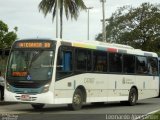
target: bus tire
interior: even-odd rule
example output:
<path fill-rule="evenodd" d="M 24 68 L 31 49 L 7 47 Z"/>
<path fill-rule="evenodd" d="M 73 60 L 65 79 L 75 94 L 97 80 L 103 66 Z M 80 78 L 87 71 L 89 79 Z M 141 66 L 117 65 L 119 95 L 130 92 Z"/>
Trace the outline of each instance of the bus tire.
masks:
<path fill-rule="evenodd" d="M 82 108 L 83 100 L 83 94 L 81 90 L 80 89 L 76 89 L 73 96 L 72 103 L 73 104 L 68 104 L 69 109 L 74 110 L 80 110 Z"/>
<path fill-rule="evenodd" d="M 31 105 L 35 110 L 39 110 L 43 108 L 45 104 L 42 104 L 39 103 L 35 104 L 31 104 Z"/>
<path fill-rule="evenodd" d="M 130 92 L 129 92 L 128 105 L 133 106 L 137 103 L 138 95 L 137 90 L 135 88 L 131 88 Z"/>
<path fill-rule="evenodd" d="M 2 90 L 0 88 L 0 101 L 2 101 Z"/>

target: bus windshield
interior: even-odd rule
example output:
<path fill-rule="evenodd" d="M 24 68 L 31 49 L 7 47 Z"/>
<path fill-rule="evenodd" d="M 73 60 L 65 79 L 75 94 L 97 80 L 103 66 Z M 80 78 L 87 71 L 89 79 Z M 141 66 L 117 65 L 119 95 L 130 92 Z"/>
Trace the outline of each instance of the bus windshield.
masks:
<path fill-rule="evenodd" d="M 9 79 L 18 80 L 37 80 L 50 80 L 52 75 L 52 71 L 54 59 L 54 51 L 40 50 L 15 50 L 11 52 L 11 56 L 9 62 L 7 70 L 7 76 Z"/>

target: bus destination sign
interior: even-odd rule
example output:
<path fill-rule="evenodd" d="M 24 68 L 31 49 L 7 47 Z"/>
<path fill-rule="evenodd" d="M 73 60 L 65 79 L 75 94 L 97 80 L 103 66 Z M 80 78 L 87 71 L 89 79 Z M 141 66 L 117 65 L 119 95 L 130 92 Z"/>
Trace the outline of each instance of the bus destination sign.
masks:
<path fill-rule="evenodd" d="M 24 42 L 17 42 L 15 47 L 18 48 L 51 48 L 51 42 L 45 41 L 47 42 L 42 41 L 44 42 L 26 42 L 22 41 Z"/>

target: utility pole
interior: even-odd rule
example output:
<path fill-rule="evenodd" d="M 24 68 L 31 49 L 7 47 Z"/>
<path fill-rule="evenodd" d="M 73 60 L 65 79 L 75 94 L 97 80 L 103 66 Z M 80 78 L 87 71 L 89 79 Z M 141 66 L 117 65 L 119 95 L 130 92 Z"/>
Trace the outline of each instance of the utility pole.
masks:
<path fill-rule="evenodd" d="M 106 0 L 100 0 L 101 3 L 102 1 L 102 11 L 103 17 L 102 30 L 103 41 L 106 42 L 106 36 L 105 23 L 105 4 Z"/>
<path fill-rule="evenodd" d="M 89 14 L 90 16 L 89 11 L 91 9 L 93 9 L 93 7 L 89 7 L 87 8 L 86 8 L 88 12 L 88 21 L 87 26 L 88 24 L 87 30 L 88 34 L 87 32 L 87 38 L 89 41 L 89 31 L 90 25 L 89 21 L 90 23 Z"/>
<path fill-rule="evenodd" d="M 56 0 L 56 38 L 58 38 L 58 0 Z"/>

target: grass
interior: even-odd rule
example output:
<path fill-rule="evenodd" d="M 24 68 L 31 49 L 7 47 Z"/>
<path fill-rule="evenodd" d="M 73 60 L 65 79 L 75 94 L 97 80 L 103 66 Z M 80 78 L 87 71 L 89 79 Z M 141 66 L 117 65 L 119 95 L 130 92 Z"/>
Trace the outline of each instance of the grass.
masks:
<path fill-rule="evenodd" d="M 157 112 L 148 116 L 147 117 L 145 120 L 160 120 L 160 111 L 158 112 Z"/>

